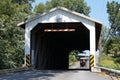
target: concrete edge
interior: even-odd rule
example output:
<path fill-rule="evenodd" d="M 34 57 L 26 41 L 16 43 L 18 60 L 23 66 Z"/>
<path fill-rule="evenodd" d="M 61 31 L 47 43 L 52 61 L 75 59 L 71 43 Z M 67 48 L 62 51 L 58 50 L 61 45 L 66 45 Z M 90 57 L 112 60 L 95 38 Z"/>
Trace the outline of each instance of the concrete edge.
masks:
<path fill-rule="evenodd" d="M 91 67 L 91 72 L 101 72 L 101 68 L 97 67 Z"/>
<path fill-rule="evenodd" d="M 111 76 L 120 77 L 120 70 L 117 70 L 104 67 L 94 67 L 93 73 L 94 71 L 95 73 L 95 69 L 100 69 L 101 72 L 105 72 L 107 74 Z"/>
<path fill-rule="evenodd" d="M 19 68 L 7 69 L 0 70 L 0 75 L 13 73 L 25 71 L 27 71 L 31 69 L 27 67 L 21 67 Z"/>
<path fill-rule="evenodd" d="M 117 70 L 104 67 L 100 67 L 102 71 L 104 71 L 110 73 L 114 75 L 115 73 L 115 75 L 119 75 L 120 77 L 120 70 Z"/>

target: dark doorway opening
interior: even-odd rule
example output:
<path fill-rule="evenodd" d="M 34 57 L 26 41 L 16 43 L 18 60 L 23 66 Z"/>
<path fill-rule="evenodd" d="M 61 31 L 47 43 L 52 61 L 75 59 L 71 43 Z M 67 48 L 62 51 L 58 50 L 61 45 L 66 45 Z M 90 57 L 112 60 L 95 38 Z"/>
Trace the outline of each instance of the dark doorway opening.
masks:
<path fill-rule="evenodd" d="M 89 50 L 90 48 L 90 36 L 89 38 L 90 33 L 88 29 L 81 23 L 79 22 L 75 22 L 77 23 L 39 23 L 31 32 L 31 52 L 34 51 L 34 60 L 35 68 L 38 69 L 69 69 L 69 52 L 72 50 Z M 71 29 L 75 29 L 75 32 L 44 32 L 45 29 L 52 29 L 50 28 L 59 29 L 64 29 L 68 28 Z"/>
<path fill-rule="evenodd" d="M 89 59 L 90 55 L 90 51 L 88 50 L 83 50 L 85 51 L 81 50 L 83 51 L 79 50 L 71 50 L 73 51 L 69 52 L 69 68 L 70 70 L 74 70 L 78 69 L 76 70 L 80 69 L 79 70 L 81 69 L 84 70 L 82 69 L 86 70 L 90 69 Z"/>

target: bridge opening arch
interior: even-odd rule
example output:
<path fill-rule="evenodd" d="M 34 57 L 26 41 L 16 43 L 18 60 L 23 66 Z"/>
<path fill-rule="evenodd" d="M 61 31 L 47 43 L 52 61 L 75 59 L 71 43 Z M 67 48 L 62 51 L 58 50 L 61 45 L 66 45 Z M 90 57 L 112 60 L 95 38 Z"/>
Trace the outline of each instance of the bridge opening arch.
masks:
<path fill-rule="evenodd" d="M 34 28 L 31 32 L 31 53 L 34 53 L 34 59 L 33 61 L 36 69 L 69 69 L 69 52 L 72 50 L 90 50 L 90 31 L 80 22 L 70 22 L 65 23 L 40 23 L 34 27 Z M 65 28 L 70 29 L 75 29 L 75 31 L 71 31 L 65 32 L 61 31 L 55 32 L 45 32 L 45 29 L 67 29 Z"/>

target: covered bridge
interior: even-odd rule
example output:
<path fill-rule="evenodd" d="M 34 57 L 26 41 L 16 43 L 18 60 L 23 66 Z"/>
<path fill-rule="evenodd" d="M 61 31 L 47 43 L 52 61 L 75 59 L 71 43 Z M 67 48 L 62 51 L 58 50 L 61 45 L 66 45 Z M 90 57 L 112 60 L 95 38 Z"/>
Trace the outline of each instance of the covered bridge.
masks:
<path fill-rule="evenodd" d="M 101 22 L 100 22 L 82 14 L 78 13 L 74 11 L 69 10 L 63 7 L 52 8 L 51 10 L 40 15 L 38 15 L 31 19 L 24 22 L 19 23 L 18 25 L 23 28 L 25 29 L 25 55 L 30 55 L 30 65 L 37 69 L 68 69 L 68 56 L 70 51 L 73 50 L 90 50 L 90 54 L 94 56 L 96 52 L 98 45 L 102 25 Z M 94 66 L 96 66 L 95 57 L 94 58 Z M 26 63 L 26 56 L 25 58 L 25 65 Z"/>

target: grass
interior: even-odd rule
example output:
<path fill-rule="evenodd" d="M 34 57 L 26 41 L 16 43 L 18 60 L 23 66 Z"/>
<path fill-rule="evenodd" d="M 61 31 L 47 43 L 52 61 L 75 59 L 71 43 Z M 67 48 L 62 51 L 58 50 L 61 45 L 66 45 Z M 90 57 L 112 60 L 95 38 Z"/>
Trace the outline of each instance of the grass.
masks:
<path fill-rule="evenodd" d="M 99 60 L 99 64 L 100 66 L 114 69 L 120 70 L 120 64 L 119 63 L 115 63 L 115 58 L 111 57 L 111 55 L 100 54 Z"/>

